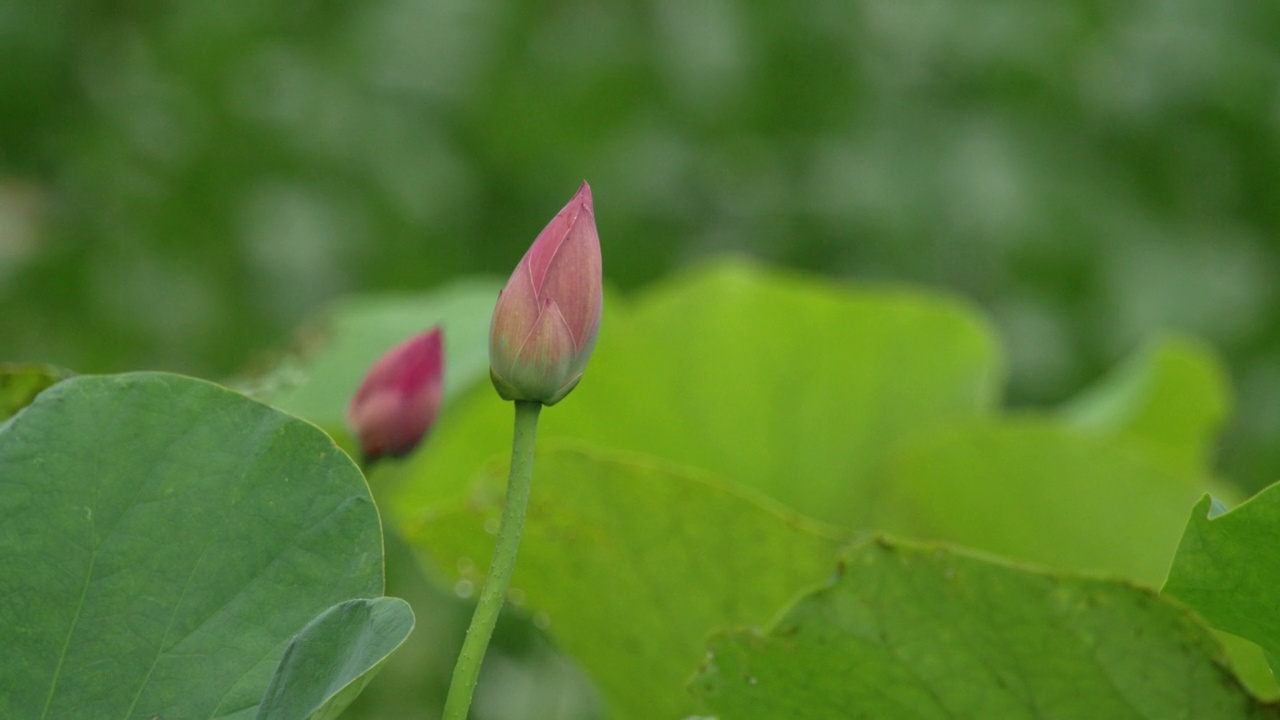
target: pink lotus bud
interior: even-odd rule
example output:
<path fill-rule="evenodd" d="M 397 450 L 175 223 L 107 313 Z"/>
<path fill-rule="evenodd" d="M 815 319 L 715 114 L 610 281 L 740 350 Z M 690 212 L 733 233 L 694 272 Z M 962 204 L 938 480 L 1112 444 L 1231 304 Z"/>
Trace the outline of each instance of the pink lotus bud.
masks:
<path fill-rule="evenodd" d="M 442 329 L 438 326 L 417 335 L 389 350 L 372 366 L 350 403 L 347 413 L 348 423 L 358 436 L 366 463 L 385 456 L 400 457 L 412 451 L 428 432 L 435 420 L 441 402 L 443 367 Z"/>
<path fill-rule="evenodd" d="M 575 196 L 541 232 L 518 265 L 498 299 L 491 324 L 490 345 L 491 378 L 500 396 L 507 400 L 529 400 L 553 406 L 578 384 L 596 342 L 602 311 L 602 261 L 590 189 L 585 181 Z"/>

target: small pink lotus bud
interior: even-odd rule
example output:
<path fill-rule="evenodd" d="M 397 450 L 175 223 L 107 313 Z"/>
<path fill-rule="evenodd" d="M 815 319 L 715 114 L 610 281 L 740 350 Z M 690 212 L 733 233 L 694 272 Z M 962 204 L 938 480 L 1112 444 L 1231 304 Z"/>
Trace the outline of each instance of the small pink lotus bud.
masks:
<path fill-rule="evenodd" d="M 491 324 L 490 345 L 491 378 L 500 396 L 507 400 L 527 400 L 553 405 L 569 393 L 578 383 L 596 343 L 602 311 L 602 263 L 590 189 L 585 181 L 575 196 L 541 232 L 518 265 L 498 299 Z"/>
<path fill-rule="evenodd" d="M 428 432 L 435 420 L 441 403 L 443 366 L 442 329 L 438 326 L 417 335 L 389 350 L 372 366 L 348 407 L 347 415 L 348 423 L 358 436 L 365 461 L 371 462 L 384 456 L 400 457 L 412 451 Z"/>

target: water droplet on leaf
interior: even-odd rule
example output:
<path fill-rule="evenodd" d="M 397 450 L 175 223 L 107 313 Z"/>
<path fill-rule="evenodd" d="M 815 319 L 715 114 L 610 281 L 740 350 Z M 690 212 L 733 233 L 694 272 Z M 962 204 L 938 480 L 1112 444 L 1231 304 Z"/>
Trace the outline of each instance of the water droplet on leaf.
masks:
<path fill-rule="evenodd" d="M 469 580 L 465 579 L 459 579 L 454 586 L 454 593 L 460 598 L 466 599 L 471 597 L 474 593 L 475 588 L 473 583 Z"/>

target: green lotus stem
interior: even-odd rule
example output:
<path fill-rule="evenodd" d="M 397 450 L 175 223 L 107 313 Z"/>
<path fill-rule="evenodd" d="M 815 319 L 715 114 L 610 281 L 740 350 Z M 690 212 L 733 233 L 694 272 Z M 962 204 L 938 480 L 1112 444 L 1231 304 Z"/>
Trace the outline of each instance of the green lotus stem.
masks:
<path fill-rule="evenodd" d="M 480 669 L 512 576 L 521 538 L 531 483 L 537 424 L 542 403 L 534 401 L 516 401 L 512 455 L 504 510 L 494 555 L 454 671 L 443 715 L 444 720 L 466 720 Z"/>

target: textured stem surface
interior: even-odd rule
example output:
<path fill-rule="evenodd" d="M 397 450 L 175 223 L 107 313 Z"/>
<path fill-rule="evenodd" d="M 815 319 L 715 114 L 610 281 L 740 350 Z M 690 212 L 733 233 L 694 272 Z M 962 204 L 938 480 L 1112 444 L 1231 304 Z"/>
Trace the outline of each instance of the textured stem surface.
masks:
<path fill-rule="evenodd" d="M 466 720 L 480 669 L 511 579 L 522 534 L 527 503 L 530 491 L 537 423 L 542 403 L 516 400 L 511 464 L 503 516 L 492 561 L 454 671 L 444 711 L 444 720 Z"/>

